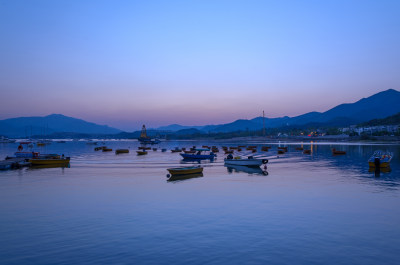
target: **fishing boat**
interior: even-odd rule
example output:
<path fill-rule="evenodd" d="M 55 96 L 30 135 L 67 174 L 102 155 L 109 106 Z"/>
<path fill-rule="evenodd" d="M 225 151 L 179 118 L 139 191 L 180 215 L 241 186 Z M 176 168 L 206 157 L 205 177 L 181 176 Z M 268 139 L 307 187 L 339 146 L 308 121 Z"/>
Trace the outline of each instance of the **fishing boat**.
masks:
<path fill-rule="evenodd" d="M 268 161 L 267 159 L 257 159 L 252 156 L 248 156 L 247 158 L 243 158 L 240 156 L 235 157 L 233 158 L 232 156 L 228 156 L 228 157 L 224 159 L 225 165 L 234 165 L 252 167 L 258 167 L 269 162 Z"/>
<path fill-rule="evenodd" d="M 117 149 L 115 152 L 115 154 L 129 153 L 129 149 Z"/>
<path fill-rule="evenodd" d="M 146 151 L 136 151 L 137 153 L 137 155 L 146 155 L 149 153 Z"/>
<path fill-rule="evenodd" d="M 346 153 L 346 151 L 342 151 L 336 150 L 334 147 L 332 150 L 332 154 L 335 155 L 345 155 Z"/>
<path fill-rule="evenodd" d="M 378 150 L 373 153 L 373 155 L 368 159 L 369 167 L 375 168 L 379 163 L 380 168 L 388 168 L 390 167 L 390 163 L 392 159 L 393 155 L 393 153 L 380 151 L 381 150 Z"/>
<path fill-rule="evenodd" d="M 138 139 L 139 142 L 143 144 L 159 144 L 161 142 L 158 138 L 152 139 L 151 138 L 147 136 L 147 133 L 145 125 L 143 125 L 142 128 L 141 134 L 139 138 Z"/>
<path fill-rule="evenodd" d="M 183 153 L 179 154 L 185 159 L 196 160 L 208 159 L 213 160 L 216 156 L 217 155 L 212 152 L 210 152 L 210 149 L 204 148 L 199 148 L 194 150 L 197 152 L 194 154 Z"/>
<path fill-rule="evenodd" d="M 102 152 L 109 152 L 113 150 L 110 148 L 104 148 L 103 147 Z"/>
<path fill-rule="evenodd" d="M 191 166 L 193 167 L 189 167 L 171 168 L 167 169 L 170 174 L 173 175 L 184 175 L 191 174 L 202 173 L 203 171 L 203 167 L 199 167 Z"/>
<path fill-rule="evenodd" d="M 68 166 L 70 162 L 70 157 L 65 157 L 67 158 L 48 158 L 50 159 L 35 158 L 29 159 L 29 161 L 33 166 L 38 165 L 45 165 L 64 166 Z"/>

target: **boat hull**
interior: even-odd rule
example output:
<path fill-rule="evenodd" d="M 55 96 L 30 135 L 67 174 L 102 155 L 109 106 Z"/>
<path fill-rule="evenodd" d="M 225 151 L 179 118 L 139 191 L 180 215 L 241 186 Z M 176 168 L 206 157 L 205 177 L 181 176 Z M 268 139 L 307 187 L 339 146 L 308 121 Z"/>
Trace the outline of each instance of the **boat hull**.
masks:
<path fill-rule="evenodd" d="M 225 165 L 234 165 L 241 166 L 254 167 L 258 167 L 262 165 L 263 164 L 263 160 L 261 159 L 224 159 Z"/>
<path fill-rule="evenodd" d="M 62 159 L 29 159 L 29 161 L 33 166 L 38 165 L 45 165 L 64 166 L 68 166 L 70 162 L 70 158 L 66 158 Z"/>
<path fill-rule="evenodd" d="M 204 155 L 188 154 L 179 154 L 185 159 L 199 160 L 204 159 L 214 159 L 215 156 L 213 155 Z"/>
<path fill-rule="evenodd" d="M 173 168 L 167 169 L 168 171 L 171 175 L 181 175 L 192 174 L 201 173 L 203 172 L 203 168 L 201 167 L 187 167 L 185 168 Z"/>

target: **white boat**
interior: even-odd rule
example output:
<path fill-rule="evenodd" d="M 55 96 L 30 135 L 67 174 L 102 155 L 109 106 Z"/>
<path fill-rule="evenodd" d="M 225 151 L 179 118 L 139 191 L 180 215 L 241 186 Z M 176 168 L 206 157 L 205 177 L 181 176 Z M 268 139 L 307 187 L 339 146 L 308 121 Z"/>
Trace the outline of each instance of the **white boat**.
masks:
<path fill-rule="evenodd" d="M 239 157 L 231 158 L 232 159 L 226 158 L 224 159 L 225 165 L 234 165 L 252 167 L 258 167 L 269 162 L 268 161 L 267 159 L 257 159 L 251 156 L 247 157 L 249 158 L 243 158 Z"/>

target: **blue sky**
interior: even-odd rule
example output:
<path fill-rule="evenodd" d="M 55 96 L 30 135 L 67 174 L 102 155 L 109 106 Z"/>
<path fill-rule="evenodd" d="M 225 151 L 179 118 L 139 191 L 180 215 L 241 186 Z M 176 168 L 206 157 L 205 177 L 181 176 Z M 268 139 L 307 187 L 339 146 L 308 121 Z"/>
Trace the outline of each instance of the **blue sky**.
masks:
<path fill-rule="evenodd" d="M 0 119 L 21 116 L 45 115 L 59 113 L 128 130 L 138 129 L 144 123 L 151 127 L 177 123 L 188 125 L 219 124 L 242 118 L 254 118 L 265 110 L 267 117 L 294 116 L 311 111 L 324 111 L 343 102 L 352 102 L 390 88 L 400 90 L 400 1 L 36 1 L 0 0 L 0 86 L 1 90 Z"/>

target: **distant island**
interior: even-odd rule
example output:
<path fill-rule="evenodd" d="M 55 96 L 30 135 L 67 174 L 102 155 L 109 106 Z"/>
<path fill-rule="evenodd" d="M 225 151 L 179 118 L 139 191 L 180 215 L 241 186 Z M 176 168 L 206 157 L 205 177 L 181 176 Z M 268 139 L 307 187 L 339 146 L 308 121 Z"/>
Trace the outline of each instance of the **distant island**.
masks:
<path fill-rule="evenodd" d="M 268 118 L 258 117 L 248 120 L 241 119 L 227 124 L 198 126 L 186 126 L 175 124 L 147 130 L 149 137 L 160 136 L 165 139 L 200 139 L 204 138 L 225 139 L 240 137 L 261 137 L 265 136 L 278 138 L 287 137 L 312 137 L 341 136 L 368 138 L 384 136 L 399 136 L 400 112 L 400 92 L 390 89 L 352 103 L 341 104 L 325 112 L 312 112 L 294 117 Z M 59 114 L 54 114 L 43 117 L 24 117 L 0 120 L 0 135 L 12 138 L 51 138 L 55 139 L 72 138 L 103 138 L 126 139 L 136 139 L 140 137 L 141 131 L 127 132 L 104 125 L 97 124 Z M 265 131 L 263 127 L 265 121 Z"/>

